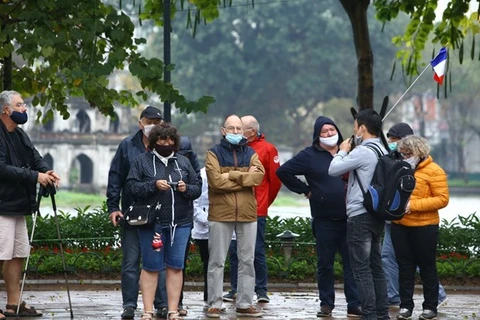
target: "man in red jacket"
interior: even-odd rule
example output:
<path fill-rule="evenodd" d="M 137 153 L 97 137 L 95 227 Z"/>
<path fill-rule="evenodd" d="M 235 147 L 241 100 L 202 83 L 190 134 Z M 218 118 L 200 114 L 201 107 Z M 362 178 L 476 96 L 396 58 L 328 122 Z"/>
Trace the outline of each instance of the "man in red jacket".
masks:
<path fill-rule="evenodd" d="M 248 115 L 241 118 L 244 128 L 243 133 L 248 142 L 248 146 L 252 147 L 258 155 L 261 162 L 265 169 L 265 174 L 260 186 L 254 188 L 257 202 L 257 233 L 254 264 L 255 270 L 255 292 L 257 296 L 257 302 L 263 302 L 268 303 L 267 287 L 268 273 L 265 254 L 265 236 L 266 218 L 268 214 L 268 209 L 275 199 L 281 187 L 281 182 L 276 175 L 276 171 L 280 165 L 278 153 L 274 145 L 265 140 L 265 136 L 260 132 L 259 123 L 253 116 Z M 230 292 L 223 296 L 224 301 L 232 301 L 236 298 L 238 262 L 236 252 L 236 241 L 232 241 L 229 250 L 231 284 L 232 288 Z"/>

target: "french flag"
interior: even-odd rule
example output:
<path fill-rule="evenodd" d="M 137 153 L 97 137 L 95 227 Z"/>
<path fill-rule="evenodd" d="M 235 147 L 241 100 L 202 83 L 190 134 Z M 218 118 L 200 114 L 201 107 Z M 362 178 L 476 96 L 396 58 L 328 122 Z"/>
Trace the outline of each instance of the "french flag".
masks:
<path fill-rule="evenodd" d="M 433 79 L 442 86 L 446 67 L 447 53 L 447 49 L 443 46 L 437 55 L 430 63 L 433 68 L 434 72 L 434 74 Z"/>

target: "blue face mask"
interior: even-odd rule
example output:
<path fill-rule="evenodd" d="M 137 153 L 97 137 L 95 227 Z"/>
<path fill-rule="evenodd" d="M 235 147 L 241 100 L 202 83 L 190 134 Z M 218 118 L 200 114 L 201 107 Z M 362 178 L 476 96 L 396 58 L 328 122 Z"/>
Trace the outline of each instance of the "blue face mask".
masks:
<path fill-rule="evenodd" d="M 388 144 L 389 148 L 391 151 L 395 151 L 397 147 L 397 142 L 391 142 L 389 143 Z"/>
<path fill-rule="evenodd" d="M 243 138 L 243 135 L 241 134 L 226 133 L 225 138 L 227 141 L 233 145 L 238 145 Z"/>
<path fill-rule="evenodd" d="M 10 116 L 11 120 L 17 124 L 22 124 L 26 123 L 28 119 L 28 114 L 25 112 L 12 111 L 12 112 Z"/>

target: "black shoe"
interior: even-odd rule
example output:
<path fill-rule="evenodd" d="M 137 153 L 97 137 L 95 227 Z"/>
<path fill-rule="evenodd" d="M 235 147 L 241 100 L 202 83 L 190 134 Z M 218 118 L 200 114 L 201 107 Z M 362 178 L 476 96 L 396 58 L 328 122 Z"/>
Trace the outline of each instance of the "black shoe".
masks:
<path fill-rule="evenodd" d="M 347 317 L 361 318 L 362 316 L 362 310 L 360 306 L 357 306 L 359 307 L 348 309 L 347 312 Z"/>
<path fill-rule="evenodd" d="M 270 302 L 270 300 L 267 294 L 262 294 L 264 295 L 257 295 L 257 302 L 268 303 Z"/>
<path fill-rule="evenodd" d="M 317 317 L 330 317 L 332 314 L 332 310 L 334 309 L 327 305 L 323 305 L 325 306 L 321 306 L 321 310 L 318 312 L 317 313 Z"/>
<path fill-rule="evenodd" d="M 135 313 L 134 314 L 135 309 L 132 307 L 127 307 L 125 308 L 124 309 L 122 315 L 121 313 L 121 318 L 124 319 L 134 319 Z"/>
<path fill-rule="evenodd" d="M 236 300 L 236 292 L 230 291 L 230 292 L 224 295 L 223 297 L 223 301 L 228 302 L 232 302 Z"/>
<path fill-rule="evenodd" d="M 412 318 L 412 311 L 406 308 L 401 308 L 397 316 L 397 319 L 401 319 L 408 320 Z"/>
<path fill-rule="evenodd" d="M 425 309 L 419 317 L 419 319 L 437 319 L 437 314 L 436 312 L 431 310 Z"/>
<path fill-rule="evenodd" d="M 156 310 L 156 312 L 155 316 L 160 319 L 167 319 L 168 317 L 168 309 L 167 307 L 163 307 Z"/>

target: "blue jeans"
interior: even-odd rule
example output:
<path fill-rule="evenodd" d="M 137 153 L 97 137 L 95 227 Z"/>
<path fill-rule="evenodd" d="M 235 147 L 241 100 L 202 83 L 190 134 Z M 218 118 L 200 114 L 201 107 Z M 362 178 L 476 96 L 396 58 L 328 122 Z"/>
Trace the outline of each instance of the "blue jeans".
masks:
<path fill-rule="evenodd" d="M 123 305 L 124 308 L 129 307 L 137 308 L 138 295 L 139 289 L 140 263 L 140 251 L 138 234 L 136 229 L 126 226 L 122 228 L 122 259 L 121 282 Z"/>
<path fill-rule="evenodd" d="M 163 270 L 159 272 L 159 277 L 157 285 L 157 288 L 155 296 L 154 305 L 155 309 L 168 308 L 168 301 L 166 287 L 166 272 L 167 271 Z M 184 267 L 182 271 L 183 276 L 181 293 L 179 301 L 179 308 L 183 306 L 183 295 L 184 287 L 186 276 L 185 272 L 186 268 L 186 263 L 187 263 L 190 244 L 190 236 L 186 248 L 185 252 L 184 263 Z M 207 265 L 208 263 L 208 257 L 207 259 Z M 208 246 L 207 251 L 208 253 Z"/>
<path fill-rule="evenodd" d="M 123 308 L 130 307 L 137 308 L 138 295 L 139 289 L 140 267 L 140 260 L 141 258 L 139 240 L 137 228 L 132 228 L 127 226 L 122 228 L 122 259 L 121 282 L 122 297 L 123 303 Z M 159 308 L 168 306 L 167 301 L 165 275 L 165 270 L 159 273 L 155 302 L 155 307 Z"/>
<path fill-rule="evenodd" d="M 391 238 L 391 224 L 387 223 L 385 226 L 385 232 L 382 249 L 382 260 L 387 282 L 387 286 L 388 302 L 391 305 L 400 305 L 399 284 L 399 270 Z M 446 292 L 441 284 L 439 282 L 438 301 L 439 304 L 447 298 Z M 419 270 L 417 267 L 417 273 Z"/>
<path fill-rule="evenodd" d="M 338 250 L 342 257 L 343 267 L 344 287 L 344 291 L 349 309 L 355 308 L 360 306 L 360 302 L 357 288 L 350 264 L 350 260 L 348 250 L 346 234 L 347 234 L 347 225 L 345 220 L 337 220 L 313 218 L 312 223 L 312 227 L 316 242 L 317 260 L 317 284 L 319 292 L 320 306 L 328 306 L 333 309 L 335 305 L 334 274 L 334 267 L 335 255 Z"/>
<path fill-rule="evenodd" d="M 155 224 L 154 228 L 150 229 L 144 228 L 139 228 L 138 233 L 140 241 L 140 245 L 142 256 L 142 267 L 144 270 L 158 272 L 165 269 L 166 267 L 179 270 L 183 270 L 184 266 L 186 248 L 190 236 L 191 224 L 177 226 L 175 230 L 168 227 L 163 227 L 159 224 Z M 154 233 L 160 234 L 163 242 L 163 248 L 158 251 L 152 249 L 152 241 L 154 237 Z"/>
<path fill-rule="evenodd" d="M 384 226 L 384 222 L 376 219 L 368 212 L 363 214 L 348 218 L 347 223 L 347 240 L 352 270 L 356 281 L 362 308 L 362 319 L 366 320 L 389 319 L 388 315 L 387 292 L 385 276 L 382 265 L 381 254 L 381 241 L 383 234 Z"/>
<path fill-rule="evenodd" d="M 382 248 L 382 259 L 384 271 L 386 276 L 387 284 L 387 289 L 388 301 L 389 305 L 400 305 L 399 287 L 398 272 L 398 265 L 396 260 L 390 233 L 391 228 L 391 224 L 387 223 L 385 226 L 385 231 Z"/>
<path fill-rule="evenodd" d="M 267 267 L 265 251 L 265 239 L 266 217 L 257 217 L 257 235 L 255 247 L 255 257 L 254 261 L 255 273 L 255 293 L 259 296 L 266 296 L 267 294 L 268 271 Z M 232 241 L 229 248 L 230 275 L 231 283 L 231 292 L 236 293 L 237 289 L 238 261 L 236 250 L 236 241 Z"/>

